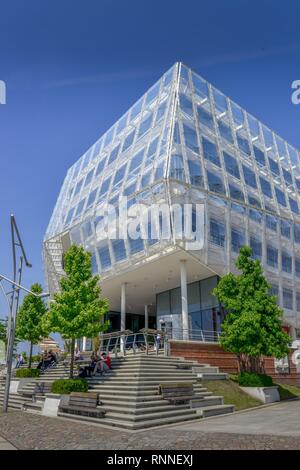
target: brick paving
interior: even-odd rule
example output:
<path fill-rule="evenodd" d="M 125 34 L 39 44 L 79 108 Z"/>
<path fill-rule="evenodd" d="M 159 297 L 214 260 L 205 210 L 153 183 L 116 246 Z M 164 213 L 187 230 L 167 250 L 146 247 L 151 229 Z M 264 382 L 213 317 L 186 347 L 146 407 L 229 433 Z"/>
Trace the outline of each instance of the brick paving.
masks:
<path fill-rule="evenodd" d="M 109 429 L 91 425 L 82 424 L 78 422 L 40 416 L 32 414 L 13 411 L 6 414 L 0 414 L 0 435 L 2 439 L 7 439 L 11 444 L 19 449 L 51 449 L 56 450 L 60 449 L 71 450 L 75 449 L 128 450 L 199 450 L 225 450 L 249 449 L 265 450 L 300 449 L 300 436 L 292 436 L 241 434 L 218 432 L 205 432 L 202 427 L 200 431 L 194 429 L 189 431 L 175 427 L 148 430 L 136 433 L 130 433 L 114 429 Z"/>

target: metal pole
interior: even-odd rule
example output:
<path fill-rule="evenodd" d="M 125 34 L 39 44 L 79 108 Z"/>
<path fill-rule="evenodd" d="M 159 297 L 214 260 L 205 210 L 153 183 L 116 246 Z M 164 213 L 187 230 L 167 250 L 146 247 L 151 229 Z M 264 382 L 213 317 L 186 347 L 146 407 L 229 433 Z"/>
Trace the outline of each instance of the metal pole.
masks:
<path fill-rule="evenodd" d="M 7 355 L 7 369 L 5 387 L 3 402 L 3 412 L 7 412 L 8 408 L 9 397 L 9 393 L 11 378 L 11 374 L 13 358 L 13 354 L 15 334 L 16 322 L 19 301 L 19 297 L 20 287 L 16 287 L 15 284 L 12 289 L 16 291 L 16 295 L 13 295 L 14 302 L 11 308 L 10 328 L 10 332 L 8 344 Z M 22 273 L 23 257 L 21 256 L 19 261 L 18 280 L 18 284 L 20 285 Z"/>

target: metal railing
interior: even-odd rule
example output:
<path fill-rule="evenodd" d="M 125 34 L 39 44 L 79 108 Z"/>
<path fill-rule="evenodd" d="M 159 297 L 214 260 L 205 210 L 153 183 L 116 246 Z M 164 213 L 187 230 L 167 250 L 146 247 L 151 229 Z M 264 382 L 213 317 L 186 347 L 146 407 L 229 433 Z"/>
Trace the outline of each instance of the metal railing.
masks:
<path fill-rule="evenodd" d="M 100 347 L 98 351 L 113 354 L 117 357 L 119 353 L 125 355 L 130 353 L 135 354 L 141 352 L 147 354 L 151 353 L 159 354 L 159 351 L 163 351 L 167 355 L 166 346 L 167 342 L 164 333 L 157 330 L 149 331 L 141 331 L 134 333 L 128 330 L 102 335 L 100 338 Z"/>
<path fill-rule="evenodd" d="M 219 343 L 221 331 L 215 331 L 199 329 L 191 329 L 187 330 L 183 329 L 171 328 L 173 329 L 166 329 L 165 333 L 168 339 L 178 340 L 197 341 L 202 342 Z"/>
<path fill-rule="evenodd" d="M 120 354 L 124 355 L 128 354 L 145 353 L 145 354 L 154 353 L 158 355 L 161 350 L 165 355 L 169 355 L 169 340 L 182 340 L 212 343 L 218 343 L 221 332 L 197 329 L 186 330 L 171 328 L 173 329 L 159 330 L 153 330 L 145 329 L 135 333 L 129 330 L 127 330 L 100 335 L 100 346 L 99 351 L 115 355 L 116 358 Z"/>

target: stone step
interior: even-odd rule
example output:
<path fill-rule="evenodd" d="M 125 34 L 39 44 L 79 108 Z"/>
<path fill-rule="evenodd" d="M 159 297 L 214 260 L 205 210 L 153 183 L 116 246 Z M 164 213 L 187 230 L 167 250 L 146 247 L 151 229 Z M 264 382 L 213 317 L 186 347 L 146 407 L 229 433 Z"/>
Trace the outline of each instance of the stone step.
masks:
<path fill-rule="evenodd" d="M 99 392 L 104 391 L 102 392 L 109 391 L 119 393 L 119 392 L 124 393 L 138 393 L 136 392 L 148 394 L 147 393 L 157 392 L 158 394 L 158 387 L 159 383 L 155 383 L 154 385 L 144 385 L 142 383 L 138 384 L 132 385 L 128 385 L 124 384 L 122 387 L 114 385 L 104 384 L 96 384 L 92 386 L 88 387 L 94 391 L 98 390 Z M 201 386 L 197 387 L 194 387 L 194 390 L 205 391 L 206 389 L 207 388 Z"/>
<path fill-rule="evenodd" d="M 198 365 L 192 367 L 192 371 L 194 374 L 203 373 L 214 373 L 218 374 L 219 373 L 219 369 L 218 367 L 210 366 L 198 366 Z"/>
<path fill-rule="evenodd" d="M 175 409 L 150 413 L 146 413 L 134 415 L 108 411 L 104 416 L 108 419 L 115 419 L 119 421 L 131 421 L 135 422 L 144 421 L 142 422 L 157 420 L 157 419 L 164 420 L 164 418 L 173 417 L 177 417 L 179 420 L 181 415 L 185 415 L 189 414 L 192 415 L 196 415 L 195 410 L 186 407 L 183 409 L 177 409 L 180 407 L 175 407 Z"/>
<path fill-rule="evenodd" d="M 210 406 L 201 408 L 196 411 L 198 415 L 199 415 L 204 418 L 208 417 L 213 416 L 231 413 L 235 411 L 235 409 L 234 405 L 218 405 L 216 406 Z"/>
<path fill-rule="evenodd" d="M 102 406 L 106 411 L 107 414 L 112 413 L 120 413 L 123 415 L 125 420 L 128 415 L 133 415 L 135 416 L 149 414 L 149 407 L 140 407 L 136 408 L 127 406 L 109 405 L 102 401 Z M 160 413 L 166 411 L 174 411 L 184 409 L 190 409 L 189 404 L 175 405 L 170 404 L 164 399 L 164 403 L 160 403 L 152 406 L 151 409 L 151 413 Z"/>
<path fill-rule="evenodd" d="M 210 380 L 227 380 L 229 377 L 227 373 L 198 373 L 197 376 L 197 378 L 203 380 L 201 381 Z"/>
<path fill-rule="evenodd" d="M 138 375 L 138 374 L 122 376 L 118 374 L 114 375 L 109 374 L 101 375 L 100 374 L 95 376 L 87 379 L 91 385 L 92 384 L 97 382 L 102 383 L 120 383 L 120 386 L 123 382 L 126 384 L 136 382 L 152 383 L 167 382 L 177 382 L 178 380 L 188 382 L 195 382 L 197 378 L 195 375 L 168 374 L 148 375 Z"/>
<path fill-rule="evenodd" d="M 100 392 L 100 399 L 103 403 L 107 400 L 113 401 L 114 403 L 118 403 L 119 401 L 123 402 L 132 403 L 136 403 L 138 407 L 140 403 L 144 403 L 154 401 L 161 401 L 161 395 L 157 394 L 150 395 L 140 394 L 142 395 L 133 394 L 129 395 L 129 394 L 113 394 L 109 392 Z M 201 392 L 196 391 L 196 395 L 200 398 L 212 395 L 212 392 L 205 391 Z"/>
<path fill-rule="evenodd" d="M 181 415 L 179 419 L 177 416 L 165 417 L 164 419 L 148 420 L 140 422 L 128 422 L 120 420 L 114 419 L 108 419 L 107 417 L 100 419 L 87 417 L 83 417 L 76 415 L 72 416 L 65 413 L 58 413 L 58 415 L 67 418 L 77 419 L 76 420 L 102 424 L 122 429 L 135 430 L 140 430 L 163 425 L 178 423 L 189 421 L 197 419 L 195 414 L 188 413 L 185 415 Z"/>
<path fill-rule="evenodd" d="M 222 396 L 216 396 L 212 395 L 210 396 L 202 397 L 200 398 L 192 399 L 190 403 L 190 407 L 193 409 L 197 409 L 205 407 L 212 406 L 223 405 L 224 403 L 224 397 Z"/>
<path fill-rule="evenodd" d="M 196 384 L 197 382 L 196 377 L 192 377 L 188 378 L 184 377 L 167 377 L 154 379 L 153 377 L 146 379 L 139 380 L 141 379 L 135 377 L 127 380 L 116 378 L 112 378 L 114 377 L 109 378 L 106 376 L 103 378 L 99 377 L 98 380 L 89 380 L 89 386 L 97 385 L 101 385 L 106 386 L 104 385 L 125 386 L 134 386 L 138 385 L 142 383 L 146 385 L 144 386 L 159 385 L 160 383 L 171 382 L 190 382 Z"/>
<path fill-rule="evenodd" d="M 43 404 L 40 402 L 25 402 L 23 405 L 22 410 L 34 413 L 40 413 L 42 410 Z"/>

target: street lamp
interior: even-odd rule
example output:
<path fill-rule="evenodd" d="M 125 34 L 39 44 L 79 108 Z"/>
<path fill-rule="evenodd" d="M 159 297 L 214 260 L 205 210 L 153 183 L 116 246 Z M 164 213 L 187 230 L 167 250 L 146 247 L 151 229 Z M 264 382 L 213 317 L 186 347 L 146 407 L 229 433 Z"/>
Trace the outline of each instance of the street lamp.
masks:
<path fill-rule="evenodd" d="M 28 268 L 32 266 L 28 261 L 16 222 L 14 215 L 12 213 L 10 217 L 12 247 L 13 269 L 13 279 L 12 279 L 0 274 L 0 283 L 1 289 L 5 296 L 9 307 L 9 313 L 7 329 L 7 351 L 6 360 L 7 368 L 3 406 L 3 411 L 7 413 L 8 406 L 12 364 L 13 360 L 13 354 L 15 335 L 16 321 L 19 302 L 19 294 L 21 289 L 37 297 L 44 297 L 50 295 L 45 293 L 37 294 L 33 292 L 21 285 L 23 261 Z M 3 290 L 2 281 L 8 282 L 13 289 L 7 293 Z M 17 270 L 17 249 L 22 251 L 19 259 L 19 265 Z"/>
<path fill-rule="evenodd" d="M 8 406 L 10 385 L 11 379 L 11 374 L 13 358 L 13 353 L 15 336 L 16 320 L 18 305 L 19 295 L 19 291 L 22 290 L 38 298 L 42 298 L 46 297 L 50 295 L 49 293 L 42 293 L 38 294 L 33 292 L 20 284 L 12 280 L 1 274 L 0 275 L 0 284 L 3 279 L 12 285 L 11 286 L 16 290 L 16 296 L 14 304 L 10 310 L 10 316 L 9 320 L 10 330 L 8 328 L 7 335 L 8 337 L 7 350 L 6 367 L 7 369 L 5 387 L 3 402 L 3 412 L 7 412 Z"/>

